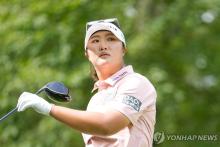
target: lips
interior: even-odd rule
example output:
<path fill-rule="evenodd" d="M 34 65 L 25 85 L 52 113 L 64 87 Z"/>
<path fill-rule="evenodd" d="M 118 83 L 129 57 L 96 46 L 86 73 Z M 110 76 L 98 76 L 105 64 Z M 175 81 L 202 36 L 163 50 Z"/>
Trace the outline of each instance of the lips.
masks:
<path fill-rule="evenodd" d="M 102 53 L 98 56 L 101 57 L 110 56 L 110 54 L 106 53 Z"/>

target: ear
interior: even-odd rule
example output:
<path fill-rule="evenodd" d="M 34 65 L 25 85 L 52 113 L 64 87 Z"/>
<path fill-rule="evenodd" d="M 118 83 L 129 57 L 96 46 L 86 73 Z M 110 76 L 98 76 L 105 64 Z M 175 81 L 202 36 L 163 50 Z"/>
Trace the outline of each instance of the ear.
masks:
<path fill-rule="evenodd" d="M 91 62 L 91 59 L 90 61 L 88 50 L 86 48 L 86 51 L 84 53 L 85 57 Z"/>
<path fill-rule="evenodd" d="M 127 52 L 127 48 L 123 47 L 123 54 L 124 56 Z"/>
<path fill-rule="evenodd" d="M 86 51 L 84 53 L 85 57 L 89 58 L 87 48 Z"/>

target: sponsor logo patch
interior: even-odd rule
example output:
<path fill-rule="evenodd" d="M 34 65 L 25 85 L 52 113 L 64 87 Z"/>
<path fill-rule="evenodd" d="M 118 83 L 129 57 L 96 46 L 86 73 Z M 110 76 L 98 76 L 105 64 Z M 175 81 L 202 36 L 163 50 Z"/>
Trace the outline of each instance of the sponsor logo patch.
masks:
<path fill-rule="evenodd" d="M 123 98 L 122 102 L 127 105 L 131 106 L 133 108 L 137 111 L 139 111 L 142 104 L 142 102 L 136 98 L 132 96 L 127 95 Z"/>

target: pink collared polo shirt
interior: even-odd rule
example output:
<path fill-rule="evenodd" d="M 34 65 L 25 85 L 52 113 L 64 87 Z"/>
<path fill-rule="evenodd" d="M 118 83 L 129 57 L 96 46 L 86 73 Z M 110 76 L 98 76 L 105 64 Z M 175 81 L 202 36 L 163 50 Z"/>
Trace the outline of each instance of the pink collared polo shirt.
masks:
<path fill-rule="evenodd" d="M 104 81 L 99 81 L 95 83 L 94 88 L 99 90 L 91 99 L 87 107 L 87 111 L 98 112 L 104 112 L 110 109 L 116 110 L 127 116 L 130 121 L 133 125 L 130 127 L 126 127 L 115 134 L 108 136 L 99 136 L 87 134 L 82 134 L 85 142 L 86 147 L 152 147 L 155 121 L 156 111 L 156 92 L 154 87 L 149 80 L 145 77 L 139 74 L 134 72 L 132 66 L 128 66 L 124 67 L 116 73 Z"/>

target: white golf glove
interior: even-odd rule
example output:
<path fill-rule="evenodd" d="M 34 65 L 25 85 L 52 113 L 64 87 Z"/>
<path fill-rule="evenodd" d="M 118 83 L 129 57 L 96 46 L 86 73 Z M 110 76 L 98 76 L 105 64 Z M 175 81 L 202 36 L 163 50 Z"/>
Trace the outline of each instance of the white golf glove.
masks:
<path fill-rule="evenodd" d="M 50 111 L 52 107 L 52 104 L 48 103 L 47 101 L 40 97 L 35 94 L 34 94 L 27 92 L 23 92 L 20 96 L 18 100 L 17 106 L 18 110 L 18 112 L 26 110 L 26 109 L 31 107 L 32 108 L 39 113 L 46 115 L 49 115 Z"/>

